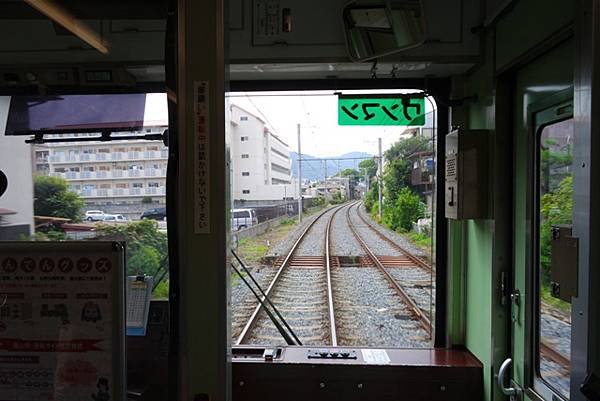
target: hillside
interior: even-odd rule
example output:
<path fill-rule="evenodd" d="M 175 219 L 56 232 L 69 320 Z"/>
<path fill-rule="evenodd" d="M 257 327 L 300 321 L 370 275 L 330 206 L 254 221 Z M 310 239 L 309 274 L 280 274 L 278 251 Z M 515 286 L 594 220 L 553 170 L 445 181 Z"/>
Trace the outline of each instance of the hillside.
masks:
<path fill-rule="evenodd" d="M 364 159 L 374 157 L 370 154 L 365 152 L 351 152 L 336 156 L 327 157 L 327 175 L 330 177 L 335 175 L 341 170 L 348 168 L 358 169 L 358 165 L 361 160 L 335 160 L 337 159 L 360 158 Z M 313 155 L 303 154 L 302 157 L 303 161 L 302 166 L 302 178 L 311 180 L 312 181 L 323 179 L 325 172 L 324 158 L 312 156 Z M 291 151 L 290 156 L 292 159 L 292 173 L 294 177 L 298 177 L 298 165 L 297 161 L 298 157 L 298 153 Z"/>

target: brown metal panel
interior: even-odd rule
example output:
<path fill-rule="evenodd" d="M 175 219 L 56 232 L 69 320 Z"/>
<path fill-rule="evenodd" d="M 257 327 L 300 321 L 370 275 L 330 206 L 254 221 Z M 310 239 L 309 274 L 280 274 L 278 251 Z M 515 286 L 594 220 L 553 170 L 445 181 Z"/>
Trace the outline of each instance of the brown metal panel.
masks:
<path fill-rule="evenodd" d="M 390 359 L 390 365 L 369 365 L 364 362 L 359 349 L 357 360 L 307 360 L 307 348 L 297 347 L 289 347 L 284 349 L 280 359 L 274 362 L 252 361 L 234 358 L 233 365 L 233 401 L 258 400 L 264 401 L 311 400 L 345 401 L 360 400 L 395 401 L 402 400 L 419 401 L 450 401 L 454 400 L 469 401 L 481 400 L 483 392 L 482 383 L 482 367 L 479 361 L 466 351 L 427 349 L 420 350 L 394 349 L 386 350 Z M 336 351 L 348 347 L 337 347 Z"/>
<path fill-rule="evenodd" d="M 579 252 L 578 239 L 572 236 L 572 226 L 558 226 L 553 228 L 552 232 L 551 251 L 552 256 L 551 261 L 551 277 L 552 295 L 565 301 L 571 303 L 571 298 L 578 296 L 578 256 Z"/>

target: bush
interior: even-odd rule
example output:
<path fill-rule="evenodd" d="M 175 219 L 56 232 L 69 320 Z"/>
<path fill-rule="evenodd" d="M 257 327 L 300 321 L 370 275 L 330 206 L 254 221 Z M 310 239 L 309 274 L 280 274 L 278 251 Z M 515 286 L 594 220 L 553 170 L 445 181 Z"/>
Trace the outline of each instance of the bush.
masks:
<path fill-rule="evenodd" d="M 144 204 L 151 204 L 152 202 L 152 197 L 148 196 L 146 196 L 142 198 L 141 203 Z"/>
<path fill-rule="evenodd" d="M 364 200 L 364 204 L 367 211 L 372 212 L 372 208 L 377 205 L 378 205 L 378 186 L 375 182 L 371 187 L 367 193 L 365 195 Z"/>
<path fill-rule="evenodd" d="M 392 207 L 385 208 L 383 216 L 384 222 L 387 225 L 393 230 L 403 232 L 407 232 L 411 230 L 414 222 L 425 215 L 426 207 L 418 195 L 412 192 L 409 188 L 405 187 L 400 190 L 396 200 Z"/>
<path fill-rule="evenodd" d="M 326 205 L 327 202 L 326 201 L 325 197 L 321 196 L 317 196 L 319 197 L 313 198 L 312 203 L 313 206 L 318 207 Z"/>
<path fill-rule="evenodd" d="M 331 204 L 339 204 L 344 202 L 344 196 L 343 196 L 341 191 L 339 190 L 335 192 L 332 197 Z"/>
<path fill-rule="evenodd" d="M 295 224 L 296 220 L 292 218 L 284 218 L 280 220 L 280 225 L 284 226 L 288 225 L 292 225 Z"/>

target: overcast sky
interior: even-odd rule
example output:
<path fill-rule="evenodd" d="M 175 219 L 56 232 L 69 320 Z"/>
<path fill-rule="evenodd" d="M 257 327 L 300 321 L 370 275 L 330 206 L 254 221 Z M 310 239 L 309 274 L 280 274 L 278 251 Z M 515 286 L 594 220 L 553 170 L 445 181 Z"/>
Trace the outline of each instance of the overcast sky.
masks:
<path fill-rule="evenodd" d="M 228 102 L 238 106 L 266 121 L 268 126 L 288 144 L 291 151 L 297 151 L 297 123 L 301 124 L 302 153 L 318 157 L 327 157 L 336 156 L 355 151 L 376 155 L 378 151 L 377 144 L 378 138 L 381 137 L 384 151 L 392 145 L 406 128 L 405 126 L 338 126 L 337 97 L 333 91 L 306 91 L 304 92 L 232 92 L 227 95 Z M 165 94 L 148 94 L 146 104 L 146 118 L 148 126 L 154 121 L 167 120 L 166 99 Z M 407 93 L 411 91 L 385 90 L 375 91 L 343 91 L 344 94 L 369 93 Z M 432 111 L 432 107 L 430 101 L 425 101 L 426 112 Z"/>
<path fill-rule="evenodd" d="M 372 154 L 377 154 L 377 140 L 381 136 L 384 151 L 393 144 L 407 127 L 401 126 L 372 127 L 364 126 L 338 126 L 337 105 L 337 97 L 333 91 L 313 91 L 309 92 L 273 92 L 251 93 L 237 92 L 228 94 L 229 102 L 249 111 L 267 122 L 270 127 L 289 145 L 291 151 L 297 151 L 297 124 L 301 123 L 301 133 L 302 153 L 320 157 L 336 156 L 354 151 L 366 152 Z M 380 91 L 343 91 L 344 94 L 363 93 L 397 93 L 400 91 Z M 429 112 L 432 108 L 430 103 L 425 101 L 426 111 Z"/>

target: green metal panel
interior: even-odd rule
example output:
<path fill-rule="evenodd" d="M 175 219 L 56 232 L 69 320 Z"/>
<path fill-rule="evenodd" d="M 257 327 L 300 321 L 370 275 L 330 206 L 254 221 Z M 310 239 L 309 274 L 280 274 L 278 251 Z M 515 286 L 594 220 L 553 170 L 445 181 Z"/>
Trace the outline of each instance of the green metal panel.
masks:
<path fill-rule="evenodd" d="M 527 193 L 531 190 L 528 175 L 528 165 L 533 160 L 533 149 L 529 149 L 528 140 L 531 133 L 528 126 L 527 105 L 537 102 L 567 88 L 573 84 L 573 46 L 571 41 L 556 48 L 543 57 L 530 64 L 519 72 L 517 76 L 515 107 L 515 161 L 514 238 L 514 281 L 513 286 L 521 292 L 521 304 L 535 294 L 530 294 L 526 285 L 526 276 L 527 260 L 530 256 L 527 246 L 531 229 L 531 222 L 528 215 Z M 525 328 L 525 314 L 524 308 L 519 308 L 513 328 L 513 355 L 514 365 L 513 378 L 520 385 L 526 383 L 525 373 L 526 359 L 526 346 L 527 334 Z"/>
<path fill-rule="evenodd" d="M 462 234 L 463 226 L 461 221 L 451 219 L 448 223 L 448 267 L 448 303 L 447 307 L 448 313 L 447 321 L 448 329 L 448 334 L 451 346 L 458 345 L 464 345 L 465 332 L 464 307 L 465 275 L 462 266 Z"/>
<path fill-rule="evenodd" d="M 506 66 L 552 34 L 573 21 L 574 17 L 575 2 L 571 1 L 557 2 L 550 2 L 546 0 L 523 0 L 518 2 L 511 11 L 502 19 L 498 23 L 496 27 L 496 68 L 500 69 Z"/>
<path fill-rule="evenodd" d="M 492 296 L 491 277 L 493 226 L 492 221 L 466 221 L 466 253 L 465 257 L 466 269 L 466 319 L 465 344 L 469 350 L 475 354 L 484 365 L 484 389 L 485 401 L 490 399 L 493 378 L 491 362 L 492 339 L 491 324 L 491 304 Z"/>

